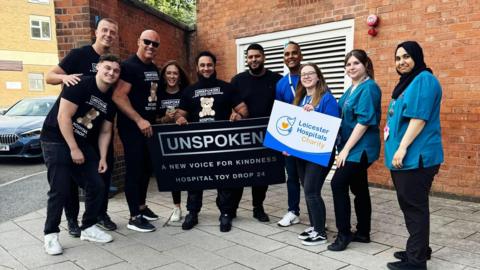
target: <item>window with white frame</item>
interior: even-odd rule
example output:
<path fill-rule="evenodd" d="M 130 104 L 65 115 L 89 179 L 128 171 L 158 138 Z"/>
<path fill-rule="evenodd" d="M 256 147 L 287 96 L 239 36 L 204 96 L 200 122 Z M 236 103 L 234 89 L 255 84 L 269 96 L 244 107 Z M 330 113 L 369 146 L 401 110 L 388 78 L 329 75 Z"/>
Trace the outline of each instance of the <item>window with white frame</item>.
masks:
<path fill-rule="evenodd" d="M 45 4 L 49 4 L 50 0 L 29 0 L 28 2 L 32 3 Z"/>
<path fill-rule="evenodd" d="M 30 16 L 30 21 L 31 37 L 32 39 L 49 40 L 51 39 L 50 18 L 51 17 L 37 16 Z"/>
<path fill-rule="evenodd" d="M 336 98 L 339 98 L 350 84 L 350 79 L 346 75 L 344 69 L 344 60 L 346 53 L 353 49 L 354 24 L 354 20 L 341 21 L 306 27 L 242 38 L 236 40 L 237 48 L 237 71 L 241 72 L 249 68 L 246 63 L 246 50 L 249 45 L 253 43 L 258 43 L 264 47 L 266 59 L 265 67 L 275 72 L 282 74 L 288 73 L 288 68 L 284 65 L 283 58 L 283 54 L 284 46 L 290 41 L 294 41 L 300 44 L 303 57 L 302 63 L 312 62 L 318 65 L 324 75 L 328 86 Z"/>
<path fill-rule="evenodd" d="M 44 89 L 44 77 L 43 73 L 30 73 L 28 74 L 29 86 L 29 90 L 32 91 L 43 91 Z"/>

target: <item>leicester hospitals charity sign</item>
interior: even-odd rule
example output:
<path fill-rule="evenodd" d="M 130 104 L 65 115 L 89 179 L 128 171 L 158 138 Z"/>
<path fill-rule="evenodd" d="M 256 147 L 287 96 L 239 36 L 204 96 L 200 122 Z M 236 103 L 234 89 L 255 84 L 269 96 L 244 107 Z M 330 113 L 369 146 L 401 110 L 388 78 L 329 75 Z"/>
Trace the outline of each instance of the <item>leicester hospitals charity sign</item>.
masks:
<path fill-rule="evenodd" d="M 322 165 L 327 166 L 332 150 L 335 145 L 337 135 L 342 119 L 313 111 L 309 112 L 305 111 L 302 107 L 296 106 L 279 101 L 275 101 L 267 128 L 267 132 L 265 136 L 264 145 L 270 148 L 280 151 L 284 151 L 291 155 Z"/>

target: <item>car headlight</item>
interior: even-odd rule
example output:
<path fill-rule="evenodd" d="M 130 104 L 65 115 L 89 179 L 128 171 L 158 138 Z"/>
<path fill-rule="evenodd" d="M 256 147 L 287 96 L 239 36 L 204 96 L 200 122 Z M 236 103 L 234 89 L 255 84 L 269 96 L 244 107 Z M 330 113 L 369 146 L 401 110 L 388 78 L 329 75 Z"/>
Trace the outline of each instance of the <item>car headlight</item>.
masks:
<path fill-rule="evenodd" d="M 39 136 L 41 132 L 41 128 L 37 128 L 35 129 L 34 129 L 21 133 L 20 136 L 25 137 L 30 137 Z"/>

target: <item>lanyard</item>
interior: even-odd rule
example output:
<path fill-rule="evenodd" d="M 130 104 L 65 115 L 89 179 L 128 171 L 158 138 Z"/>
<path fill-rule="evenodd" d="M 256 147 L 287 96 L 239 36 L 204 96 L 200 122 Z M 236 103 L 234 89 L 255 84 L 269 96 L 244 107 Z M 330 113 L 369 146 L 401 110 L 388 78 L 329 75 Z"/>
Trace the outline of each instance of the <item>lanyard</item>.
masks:
<path fill-rule="evenodd" d="M 301 106 L 305 106 L 307 104 L 311 104 L 312 100 L 313 100 L 312 96 L 304 96 L 303 100 L 302 98 Z M 308 101 L 307 103 L 307 98 L 309 98 Z"/>
<path fill-rule="evenodd" d="M 295 90 L 293 86 L 292 80 L 289 72 L 288 76 L 290 89 L 291 89 L 293 97 L 295 97 Z"/>

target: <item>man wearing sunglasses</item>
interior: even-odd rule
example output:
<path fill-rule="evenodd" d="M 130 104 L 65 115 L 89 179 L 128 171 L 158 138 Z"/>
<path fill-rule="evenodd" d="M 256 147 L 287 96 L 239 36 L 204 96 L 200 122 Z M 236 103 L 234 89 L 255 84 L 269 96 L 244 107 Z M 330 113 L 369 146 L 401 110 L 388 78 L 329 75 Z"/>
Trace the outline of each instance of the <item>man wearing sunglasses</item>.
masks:
<path fill-rule="evenodd" d="M 157 108 L 157 90 L 160 76 L 157 67 L 153 61 L 156 55 L 160 42 L 159 34 L 153 30 L 144 30 L 137 41 L 138 47 L 137 52 L 122 63 L 121 76 L 113 95 L 113 99 L 118 108 L 117 126 L 119 135 L 123 145 L 126 170 L 125 185 L 125 193 L 131 217 L 126 228 L 141 232 L 150 232 L 156 229 L 149 221 L 157 220 L 158 216 L 146 206 L 146 196 L 152 168 L 147 142 L 148 138 L 152 136 L 153 131 L 151 125 L 155 120 Z"/>
<path fill-rule="evenodd" d="M 91 45 L 84 46 L 80 48 L 76 48 L 69 52 L 58 65 L 52 68 L 46 75 L 46 83 L 54 85 L 64 84 L 63 86 L 71 87 L 79 83 L 84 76 L 95 76 L 97 72 L 96 66 L 99 61 L 100 56 L 109 53 L 117 38 L 118 28 L 118 24 L 114 20 L 107 18 L 103 18 L 98 23 L 95 33 L 95 42 Z M 110 143 L 108 151 L 107 160 L 108 167 L 106 172 L 101 174 L 105 184 L 106 188 L 102 198 L 102 204 L 98 219 L 98 225 L 106 230 L 114 230 L 118 227 L 110 218 L 107 213 L 109 188 L 111 180 L 111 174 L 113 167 L 113 143 Z M 72 185 L 70 194 L 65 205 L 65 213 L 67 220 L 69 234 L 74 237 L 80 237 L 80 228 L 78 224 L 79 202 L 78 186 L 75 181 L 70 181 Z M 96 145 L 97 154 L 99 154 L 99 149 Z"/>

